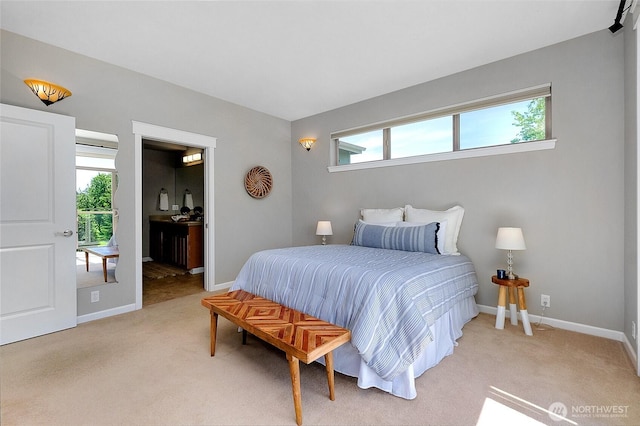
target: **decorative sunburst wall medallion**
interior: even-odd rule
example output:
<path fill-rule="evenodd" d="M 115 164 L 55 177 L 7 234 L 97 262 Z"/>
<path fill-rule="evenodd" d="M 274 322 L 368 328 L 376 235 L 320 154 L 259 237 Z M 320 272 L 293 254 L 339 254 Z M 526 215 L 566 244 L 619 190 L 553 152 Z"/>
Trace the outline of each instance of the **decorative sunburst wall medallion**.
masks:
<path fill-rule="evenodd" d="M 273 179 L 271 174 L 267 168 L 260 166 L 256 166 L 247 173 L 245 177 L 245 189 L 250 196 L 258 199 L 266 197 L 271 191 L 273 184 Z"/>

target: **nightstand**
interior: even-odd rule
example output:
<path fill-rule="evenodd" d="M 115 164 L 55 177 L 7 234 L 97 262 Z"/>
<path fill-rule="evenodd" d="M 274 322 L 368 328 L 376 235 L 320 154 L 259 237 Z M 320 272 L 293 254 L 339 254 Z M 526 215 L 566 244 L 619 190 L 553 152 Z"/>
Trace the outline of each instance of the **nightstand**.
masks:
<path fill-rule="evenodd" d="M 510 312 L 511 324 L 517 326 L 518 322 L 516 308 L 516 297 L 515 293 L 517 290 L 517 308 L 519 309 L 524 329 L 526 335 L 533 335 L 528 315 L 524 291 L 525 288 L 529 286 L 529 280 L 524 278 L 506 279 L 499 279 L 495 274 L 492 278 L 492 282 L 500 286 L 499 291 L 498 304 L 496 318 L 495 328 L 500 329 L 504 329 L 507 290 L 509 294 Z"/>

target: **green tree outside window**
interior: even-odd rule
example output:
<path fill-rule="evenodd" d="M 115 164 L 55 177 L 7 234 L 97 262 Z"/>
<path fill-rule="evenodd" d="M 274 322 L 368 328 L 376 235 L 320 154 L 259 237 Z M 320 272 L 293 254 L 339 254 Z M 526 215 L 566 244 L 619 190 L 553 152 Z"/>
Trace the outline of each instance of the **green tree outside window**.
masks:
<path fill-rule="evenodd" d="M 112 175 L 109 173 L 100 173 L 93 177 L 88 186 L 84 190 L 76 191 L 76 204 L 78 212 L 78 242 L 101 243 L 105 243 L 110 239 L 113 233 L 112 213 L 89 213 L 92 212 L 111 212 L 112 208 L 112 196 L 111 192 L 112 184 Z M 87 221 L 91 225 L 87 228 Z M 88 231 L 91 235 L 86 235 Z"/>
<path fill-rule="evenodd" d="M 511 143 L 515 143 L 527 141 L 543 140 L 546 139 L 545 128 L 545 97 L 534 99 L 529 103 L 525 112 L 511 111 L 514 121 L 513 125 L 519 127 L 520 130 L 514 139 L 511 140 Z"/>

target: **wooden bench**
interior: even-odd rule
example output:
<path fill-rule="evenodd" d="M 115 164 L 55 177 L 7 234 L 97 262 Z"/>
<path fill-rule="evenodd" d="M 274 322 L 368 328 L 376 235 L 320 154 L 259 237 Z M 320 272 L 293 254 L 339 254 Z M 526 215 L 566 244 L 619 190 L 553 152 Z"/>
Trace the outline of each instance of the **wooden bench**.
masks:
<path fill-rule="evenodd" d="M 85 247 L 81 249 L 85 252 L 86 271 L 89 272 L 89 254 L 92 254 L 101 258 L 103 271 L 104 281 L 107 282 L 107 264 L 106 266 L 107 259 L 119 257 L 119 251 L 117 246 L 99 246 L 95 247 Z"/>
<path fill-rule="evenodd" d="M 203 298 L 201 304 L 210 310 L 211 316 L 210 346 L 211 356 L 215 355 L 216 334 L 218 314 L 222 316 L 243 329 L 243 344 L 245 341 L 244 330 L 285 352 L 290 371 L 296 420 L 298 425 L 302 425 L 302 413 L 299 366 L 299 360 L 309 364 L 324 355 L 329 389 L 330 400 L 335 400 L 334 387 L 334 376 L 332 350 L 350 340 L 350 331 L 327 322 L 318 319 L 242 290 L 237 290 L 224 294 Z"/>

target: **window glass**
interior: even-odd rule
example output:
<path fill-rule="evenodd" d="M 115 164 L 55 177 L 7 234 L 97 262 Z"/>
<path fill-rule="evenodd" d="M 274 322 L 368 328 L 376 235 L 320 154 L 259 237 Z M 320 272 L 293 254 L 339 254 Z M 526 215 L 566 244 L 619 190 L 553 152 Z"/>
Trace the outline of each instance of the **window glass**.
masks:
<path fill-rule="evenodd" d="M 545 97 L 466 112 L 460 114 L 460 150 L 499 145 L 545 139 Z"/>
<path fill-rule="evenodd" d="M 356 133 L 359 129 L 351 129 L 332 133 L 332 138 L 338 149 L 338 165 L 407 158 L 408 163 L 431 161 L 422 156 L 434 154 L 443 154 L 479 148 L 502 146 L 524 142 L 543 141 L 550 141 L 552 137 L 550 120 L 551 92 L 551 85 L 541 85 L 530 88 L 430 111 L 364 126 L 360 129 L 362 133 Z M 404 159 L 392 164 L 405 164 Z M 448 157 L 444 155 L 431 158 Z"/>
<path fill-rule="evenodd" d="M 338 140 L 338 164 L 342 165 L 356 163 L 379 160 L 383 160 L 383 130 L 380 129 L 364 133 L 343 137 Z"/>
<path fill-rule="evenodd" d="M 113 214 L 112 207 L 113 173 L 108 171 L 76 169 L 76 189 L 77 225 L 77 236 L 78 246 L 105 245 L 113 235 Z"/>
<path fill-rule="evenodd" d="M 452 116 L 449 116 L 397 126 L 391 128 L 391 149 L 390 158 L 399 158 L 444 152 L 449 152 L 453 150 L 453 131 Z"/>

